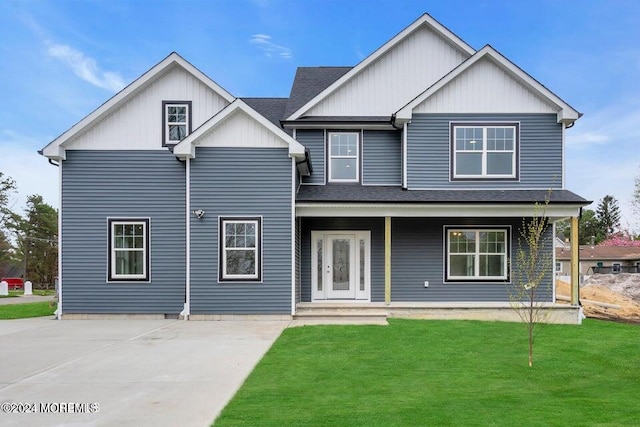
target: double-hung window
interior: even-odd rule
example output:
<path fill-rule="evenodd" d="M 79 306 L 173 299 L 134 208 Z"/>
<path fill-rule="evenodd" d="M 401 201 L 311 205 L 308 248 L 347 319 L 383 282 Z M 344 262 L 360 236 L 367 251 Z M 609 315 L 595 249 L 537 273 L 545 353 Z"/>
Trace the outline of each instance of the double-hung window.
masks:
<path fill-rule="evenodd" d="M 187 136 L 191 130 L 191 101 L 163 101 L 163 145 L 175 145 Z"/>
<path fill-rule="evenodd" d="M 109 268 L 108 277 L 109 281 L 145 281 L 149 280 L 149 219 L 108 219 L 109 234 Z"/>
<path fill-rule="evenodd" d="M 359 132 L 330 132 L 328 144 L 329 182 L 359 182 Z"/>
<path fill-rule="evenodd" d="M 451 123 L 452 179 L 518 179 L 518 162 L 519 123 L 504 123 L 487 125 L 468 123 Z"/>
<path fill-rule="evenodd" d="M 509 230 L 505 228 L 486 228 L 481 229 L 459 228 L 446 228 L 446 280 L 451 281 L 509 281 L 508 264 Z"/>
<path fill-rule="evenodd" d="M 235 280 L 244 281 L 261 281 L 261 218 L 257 217 L 251 218 L 220 218 L 220 281 L 231 281 Z"/>

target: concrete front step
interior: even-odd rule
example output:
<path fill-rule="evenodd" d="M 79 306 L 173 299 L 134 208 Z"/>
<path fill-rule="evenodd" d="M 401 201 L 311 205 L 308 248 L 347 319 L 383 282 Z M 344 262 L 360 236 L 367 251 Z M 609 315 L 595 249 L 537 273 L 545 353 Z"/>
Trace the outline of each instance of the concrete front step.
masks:
<path fill-rule="evenodd" d="M 357 306 L 346 304 L 305 304 L 298 307 L 293 321 L 308 324 L 387 324 L 387 311 L 378 307 L 364 306 Z"/>

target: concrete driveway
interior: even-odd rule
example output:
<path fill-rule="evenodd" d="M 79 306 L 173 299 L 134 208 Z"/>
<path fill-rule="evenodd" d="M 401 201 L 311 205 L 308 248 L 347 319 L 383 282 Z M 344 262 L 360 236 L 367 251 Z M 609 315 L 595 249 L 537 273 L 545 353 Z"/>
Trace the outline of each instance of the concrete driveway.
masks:
<path fill-rule="evenodd" d="M 50 318 L 0 321 L 0 426 L 207 426 L 213 421 L 266 351 L 289 323 L 285 321 L 206 321 L 202 322 L 173 320 L 77 320 L 57 321 Z M 34 411 L 38 413 L 4 413 L 8 411 L 16 412 Z"/>

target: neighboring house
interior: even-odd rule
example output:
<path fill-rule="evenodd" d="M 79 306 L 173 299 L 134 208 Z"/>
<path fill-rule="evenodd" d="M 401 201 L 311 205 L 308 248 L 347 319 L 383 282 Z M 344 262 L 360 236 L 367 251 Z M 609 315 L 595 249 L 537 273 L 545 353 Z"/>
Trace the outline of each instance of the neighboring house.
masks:
<path fill-rule="evenodd" d="M 596 273 L 638 273 L 640 262 L 640 247 L 624 246 L 597 246 L 581 245 L 579 249 L 579 271 L 581 275 L 590 275 Z M 562 275 L 568 275 L 571 258 L 570 250 L 556 248 L 556 273 Z"/>
<path fill-rule="evenodd" d="M 66 316 L 93 314 L 154 314 L 217 319 L 224 315 L 271 315 L 288 318 L 312 307 L 335 307 L 332 302 L 387 309 L 444 310 L 463 307 L 488 312 L 509 308 L 507 286 L 515 276 L 512 263 L 523 218 L 534 214 L 534 203 L 550 198 L 547 213 L 552 220 L 578 216 L 581 207 L 591 203 L 564 188 L 564 133 L 581 114 L 489 45 L 477 51 L 428 15 L 424 15 L 354 67 L 300 67 L 288 98 L 236 98 L 174 52 L 43 149 L 42 154 L 59 165 L 61 189 L 61 315 Z M 577 298 L 571 314 L 577 319 Z"/>

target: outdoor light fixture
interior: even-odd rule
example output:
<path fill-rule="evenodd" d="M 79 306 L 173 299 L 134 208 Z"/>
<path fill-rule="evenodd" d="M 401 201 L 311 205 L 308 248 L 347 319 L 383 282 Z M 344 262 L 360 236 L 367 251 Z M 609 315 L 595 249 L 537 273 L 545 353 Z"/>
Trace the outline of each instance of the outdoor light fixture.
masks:
<path fill-rule="evenodd" d="M 194 210 L 193 213 L 198 219 L 202 219 L 205 215 L 205 210 L 199 209 L 198 210 Z"/>

